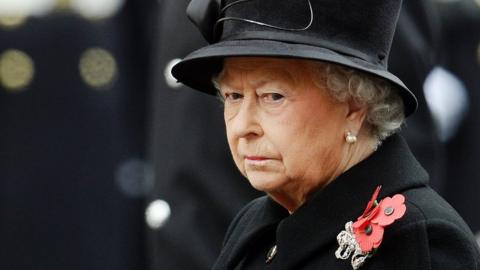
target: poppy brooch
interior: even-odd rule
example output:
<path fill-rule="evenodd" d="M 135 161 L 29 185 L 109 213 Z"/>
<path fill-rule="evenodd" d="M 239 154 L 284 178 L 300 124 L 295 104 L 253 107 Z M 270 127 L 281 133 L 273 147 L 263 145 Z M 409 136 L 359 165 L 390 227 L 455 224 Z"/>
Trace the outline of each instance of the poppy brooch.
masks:
<path fill-rule="evenodd" d="M 384 232 L 385 228 L 405 215 L 406 209 L 405 202 L 405 198 L 402 194 L 397 194 L 392 197 L 387 197 L 377 202 L 377 198 L 382 186 L 378 186 L 375 191 L 364 212 L 355 222 L 350 221 L 345 224 L 345 230 L 341 231 L 337 236 L 339 246 L 334 255 L 339 259 L 346 260 L 351 257 L 351 265 L 354 270 L 359 269 L 365 262 L 370 256 L 371 258 L 382 242 Z"/>

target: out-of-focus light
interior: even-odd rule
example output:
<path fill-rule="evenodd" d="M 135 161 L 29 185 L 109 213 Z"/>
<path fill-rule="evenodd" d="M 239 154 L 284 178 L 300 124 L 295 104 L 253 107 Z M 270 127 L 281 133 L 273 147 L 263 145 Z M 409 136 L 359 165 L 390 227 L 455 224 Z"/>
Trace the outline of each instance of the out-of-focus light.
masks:
<path fill-rule="evenodd" d="M 427 103 L 437 124 L 439 132 L 439 138 L 445 142 L 452 138 L 456 134 L 457 130 L 468 110 L 469 104 L 467 91 L 462 81 L 461 81 L 451 73 L 444 69 L 437 66 L 428 76 L 424 84 L 424 92 Z"/>
<path fill-rule="evenodd" d="M 8 90 L 12 92 L 17 92 L 22 90 L 30 84 L 34 76 L 34 64 L 32 59 L 25 53 L 18 50 L 12 49 L 6 51 L 0 55 L 0 82 L 3 87 Z"/>
<path fill-rule="evenodd" d="M 480 9 L 480 0 L 475 0 L 475 2 Z"/>
<path fill-rule="evenodd" d="M 122 193 L 129 197 L 136 198 L 142 197 L 146 194 L 149 189 L 153 184 L 153 175 L 152 170 L 148 163 L 143 160 L 136 158 L 131 158 L 120 164 L 115 173 L 115 180 L 118 186 Z"/>
<path fill-rule="evenodd" d="M 0 16 L 43 16 L 47 14 L 52 10 L 53 10 L 56 4 L 56 0 L 0 0 Z"/>
<path fill-rule="evenodd" d="M 178 88 L 182 86 L 182 84 L 178 82 L 177 81 L 175 77 L 173 76 L 171 72 L 174 65 L 181 61 L 181 59 L 177 58 L 175 58 L 168 62 L 164 70 L 164 75 L 166 83 L 169 87 L 174 88 Z"/>
<path fill-rule="evenodd" d="M 117 73 L 117 64 L 115 59 L 110 52 L 104 49 L 98 48 L 92 48 L 87 50 L 81 55 L 80 59 L 79 68 L 80 74 L 86 84 L 93 88 L 98 89 L 104 89 L 110 86 L 115 78 Z"/>
<path fill-rule="evenodd" d="M 166 201 L 160 200 L 156 200 L 152 202 L 151 202 L 147 208 L 146 207 L 145 216 L 146 222 L 148 226 L 152 229 L 159 229 L 163 227 L 169 219 L 171 214 L 171 210 L 169 205 Z"/>
<path fill-rule="evenodd" d="M 16 28 L 20 26 L 26 22 L 27 18 L 27 16 L 22 16 L 18 15 L 18 16 L 11 15 L 9 16 L 0 16 L 0 27 L 4 28 L 5 29 L 11 29 Z"/>
<path fill-rule="evenodd" d="M 121 8 L 124 4 L 125 0 L 70 0 L 71 8 L 84 17 L 90 19 L 102 19 L 110 17 L 116 14 Z"/>

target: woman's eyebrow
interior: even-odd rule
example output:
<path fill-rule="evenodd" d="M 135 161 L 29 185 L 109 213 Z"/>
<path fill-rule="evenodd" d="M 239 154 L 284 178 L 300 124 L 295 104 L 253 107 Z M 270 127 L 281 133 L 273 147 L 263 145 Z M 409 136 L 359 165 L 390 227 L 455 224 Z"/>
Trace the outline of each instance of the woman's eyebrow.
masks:
<path fill-rule="evenodd" d="M 250 83 L 256 88 L 262 87 L 266 84 L 274 82 L 278 83 L 287 84 L 288 86 L 292 86 L 295 84 L 295 80 L 291 73 L 287 71 L 283 70 L 271 70 L 269 71 L 260 73 L 257 79 L 252 80 Z M 278 76 L 274 76 L 276 75 L 280 75 L 280 77 Z"/>

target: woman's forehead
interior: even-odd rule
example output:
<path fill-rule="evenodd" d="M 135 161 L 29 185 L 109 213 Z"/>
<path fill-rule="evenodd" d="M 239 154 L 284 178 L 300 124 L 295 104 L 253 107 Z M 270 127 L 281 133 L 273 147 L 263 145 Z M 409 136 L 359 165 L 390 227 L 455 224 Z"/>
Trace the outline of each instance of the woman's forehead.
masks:
<path fill-rule="evenodd" d="M 301 81 L 305 80 L 306 76 L 308 76 L 307 65 L 307 61 L 301 60 L 274 58 L 239 57 L 233 58 L 226 58 L 221 78 L 224 81 L 241 80 L 247 78 L 251 83 L 260 84 L 272 81 L 283 81 L 287 83 L 295 84 Z"/>

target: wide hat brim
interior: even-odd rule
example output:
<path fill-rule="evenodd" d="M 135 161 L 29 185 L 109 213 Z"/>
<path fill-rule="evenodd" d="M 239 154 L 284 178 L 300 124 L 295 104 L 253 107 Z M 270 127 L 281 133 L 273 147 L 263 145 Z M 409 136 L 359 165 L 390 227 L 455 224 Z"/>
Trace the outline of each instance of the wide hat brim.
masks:
<path fill-rule="evenodd" d="M 217 91 L 212 82 L 213 76 L 219 73 L 222 69 L 223 61 L 226 57 L 263 57 L 288 58 L 295 58 L 322 61 L 333 63 L 360 70 L 387 80 L 393 84 L 393 88 L 402 98 L 404 102 L 404 112 L 406 117 L 412 114 L 416 109 L 418 105 L 417 99 L 414 95 L 399 78 L 386 70 L 356 57 L 340 54 L 332 50 L 320 47 L 301 44 L 296 44 L 270 40 L 226 40 L 202 48 L 191 53 L 173 67 L 172 74 L 178 81 L 192 88 L 208 94 L 215 95 Z"/>

